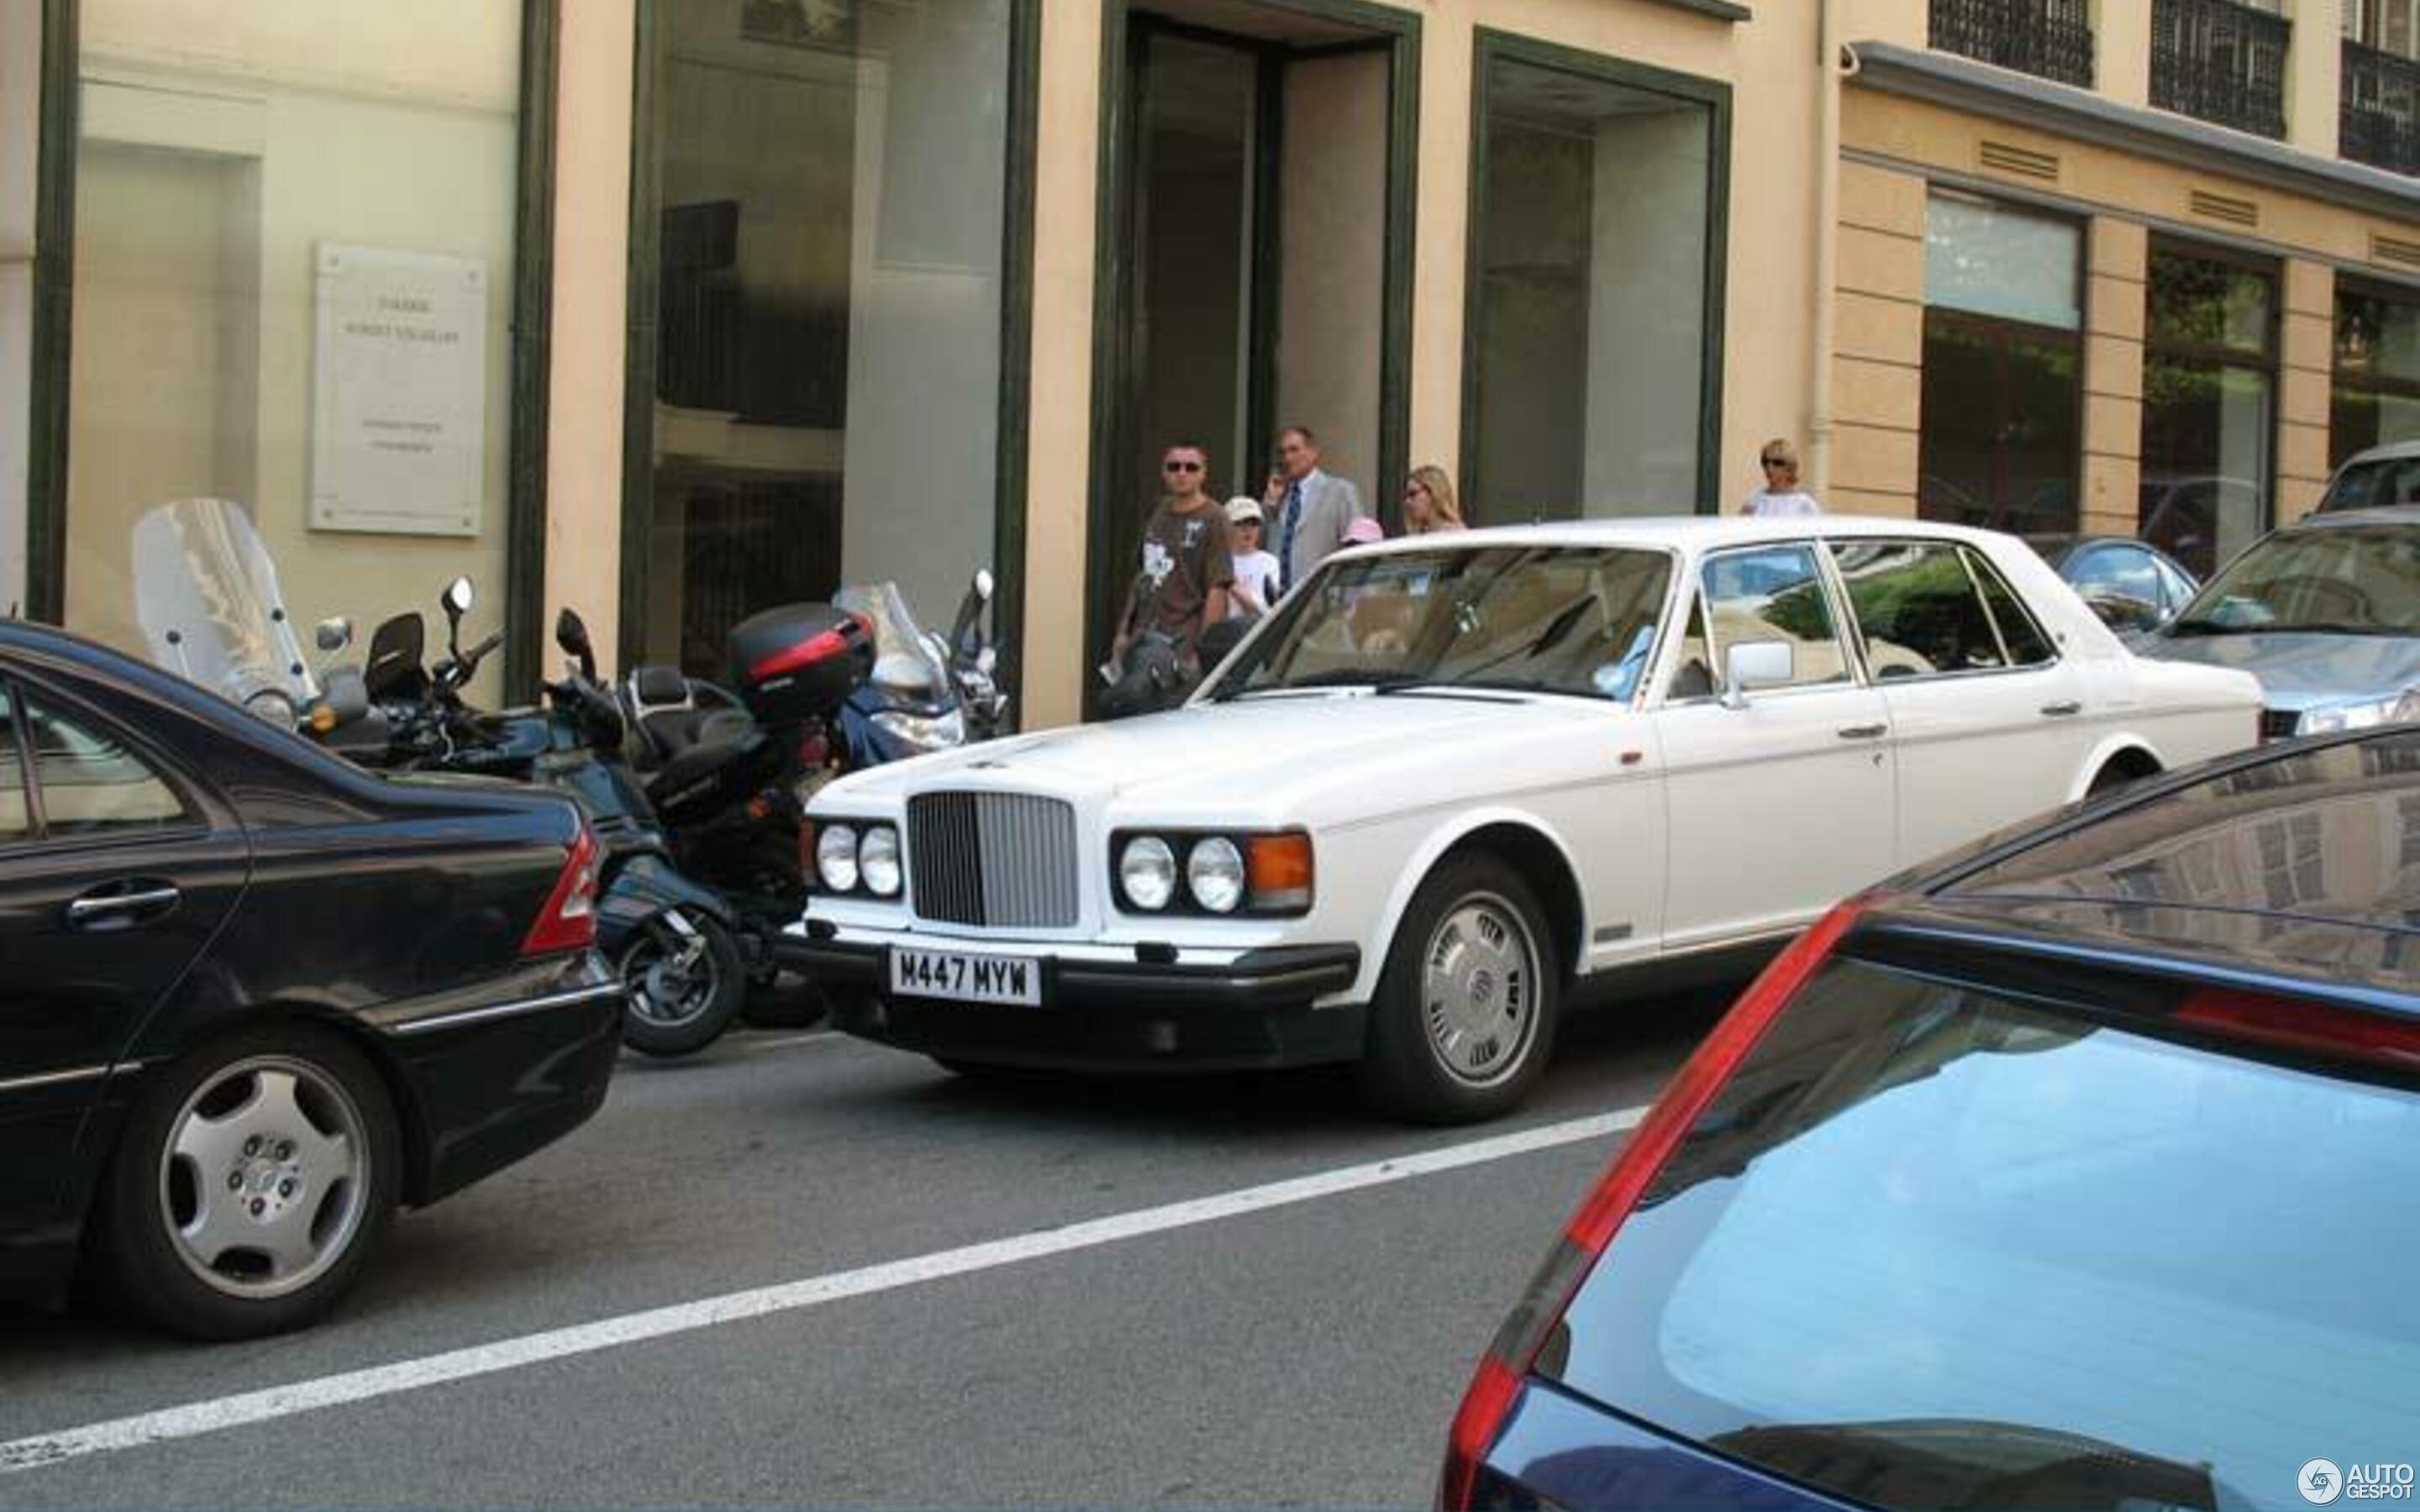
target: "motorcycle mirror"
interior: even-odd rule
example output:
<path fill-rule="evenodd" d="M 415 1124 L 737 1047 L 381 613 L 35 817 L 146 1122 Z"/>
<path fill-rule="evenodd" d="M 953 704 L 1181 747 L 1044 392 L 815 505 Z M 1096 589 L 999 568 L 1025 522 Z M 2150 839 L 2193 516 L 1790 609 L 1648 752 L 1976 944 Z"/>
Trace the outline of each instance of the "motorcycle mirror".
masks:
<path fill-rule="evenodd" d="M 584 621 L 566 605 L 559 611 L 554 629 L 555 640 L 561 650 L 576 659 L 581 675 L 591 681 L 595 680 L 596 671 L 592 641 Z"/>
<path fill-rule="evenodd" d="M 473 606 L 474 597 L 472 580 L 466 576 L 458 576 L 444 589 L 441 602 L 449 614 L 458 619 L 467 614 Z"/>
<path fill-rule="evenodd" d="M 994 594 L 996 585 L 994 576 L 988 567 L 977 568 L 972 580 L 973 591 L 979 599 L 988 603 Z"/>
<path fill-rule="evenodd" d="M 344 650 L 352 643 L 354 633 L 352 622 L 347 616 L 335 616 L 319 622 L 315 632 L 316 644 L 321 652 L 332 654 Z"/>

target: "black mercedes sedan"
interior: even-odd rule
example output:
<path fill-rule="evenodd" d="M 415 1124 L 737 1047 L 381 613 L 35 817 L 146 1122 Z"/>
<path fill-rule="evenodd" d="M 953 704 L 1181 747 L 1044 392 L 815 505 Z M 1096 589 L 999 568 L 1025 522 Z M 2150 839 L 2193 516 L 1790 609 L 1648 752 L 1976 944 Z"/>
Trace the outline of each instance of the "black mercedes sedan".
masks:
<path fill-rule="evenodd" d="M 2420 1409 L 2420 1311 L 2412 1302 L 2420 1178 L 2420 725 L 2268 748 L 2129 788 L 1846 902 L 1782 954 L 1680 1072 L 1588 1199 L 1483 1359 L 1450 1433 L 1440 1504 L 1450 1508 L 2288 1508 L 2408 1496 Z"/>
<path fill-rule="evenodd" d="M 120 1302 L 168 1329 L 209 1339 L 251 1336 L 302 1326 L 329 1311 L 358 1274 L 397 1206 L 431 1203 L 564 1135 L 597 1110 L 615 1061 L 621 987 L 593 953 L 597 846 L 574 806 L 560 796 L 475 781 L 395 780 L 368 775 L 204 690 L 89 641 L 44 627 L 0 620 L 0 1294 L 39 1301 L 58 1295 L 81 1261 Z"/>

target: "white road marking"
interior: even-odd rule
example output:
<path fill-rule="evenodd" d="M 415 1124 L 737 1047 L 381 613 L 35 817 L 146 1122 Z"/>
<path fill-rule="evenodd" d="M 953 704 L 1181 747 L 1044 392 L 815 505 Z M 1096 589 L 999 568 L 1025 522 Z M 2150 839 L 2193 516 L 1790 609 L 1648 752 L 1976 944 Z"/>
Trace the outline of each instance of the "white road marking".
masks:
<path fill-rule="evenodd" d="M 1596 1139 L 1634 1128 L 1647 1110 L 1634 1107 L 1471 1142 L 802 1280 L 721 1295 L 418 1358 L 0 1443 L 0 1475 L 197 1436 L 672 1335 L 1043 1258 Z"/>

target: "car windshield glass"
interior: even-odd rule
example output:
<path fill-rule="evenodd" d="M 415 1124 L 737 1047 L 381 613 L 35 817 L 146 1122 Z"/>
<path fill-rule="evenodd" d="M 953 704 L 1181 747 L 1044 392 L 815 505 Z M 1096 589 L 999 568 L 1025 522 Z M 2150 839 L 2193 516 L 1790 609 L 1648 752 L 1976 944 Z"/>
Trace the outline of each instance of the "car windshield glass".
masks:
<path fill-rule="evenodd" d="M 2302 632 L 2402 636 L 2420 633 L 2420 528 L 2381 525 L 2347 526 L 2277 532 L 2249 549 L 2202 590 L 2170 628 L 2177 635 Z"/>
<path fill-rule="evenodd" d="M 1620 701 L 1632 696 L 1651 659 L 1672 566 L 1665 554 L 1638 549 L 1497 546 L 1398 552 L 1334 562 L 1288 597 L 1273 624 L 1241 651 L 1211 696 L 1226 698 L 1269 690 L 1329 687 L 1491 688 L 1571 694 Z"/>
<path fill-rule="evenodd" d="M 2420 1248 L 2420 1206 L 2400 1198 L 2420 1181 L 2420 1097 L 2407 1088 L 2337 1079 L 2098 1025 L 1978 988 L 1842 960 L 1800 994 L 1694 1127 L 1576 1297 L 1538 1368 L 1578 1393 L 1776 1473 L 1878 1507 L 2226 1508 L 2305 1505 L 2297 1480 L 2307 1460 L 2408 1460 L 2420 1413 L 2420 1310 L 2411 1303 L 2410 1257 Z"/>
<path fill-rule="evenodd" d="M 2330 485 L 2319 507 L 2323 512 L 2408 504 L 2420 501 L 2420 456 L 2381 458 L 2348 463 Z"/>

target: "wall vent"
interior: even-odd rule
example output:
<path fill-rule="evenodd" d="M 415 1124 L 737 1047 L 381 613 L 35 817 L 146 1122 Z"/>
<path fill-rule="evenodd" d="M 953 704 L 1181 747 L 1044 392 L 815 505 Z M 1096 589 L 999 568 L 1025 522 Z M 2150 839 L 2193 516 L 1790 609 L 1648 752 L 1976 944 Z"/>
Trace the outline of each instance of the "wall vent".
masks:
<path fill-rule="evenodd" d="M 2060 173 L 2060 159 L 2055 155 L 1987 140 L 1979 144 L 1978 159 L 1982 168 L 1989 171 L 2047 182 L 2056 182 Z"/>
<path fill-rule="evenodd" d="M 2371 259 L 2376 262 L 2396 264 L 2410 268 L 2420 269 L 2420 241 L 2388 236 L 2373 232 L 2371 239 Z"/>
<path fill-rule="evenodd" d="M 2191 194 L 2191 208 L 2194 215 L 2244 228 L 2256 228 L 2259 223 L 2259 208 L 2252 201 L 2194 190 Z"/>

